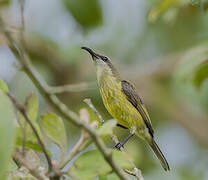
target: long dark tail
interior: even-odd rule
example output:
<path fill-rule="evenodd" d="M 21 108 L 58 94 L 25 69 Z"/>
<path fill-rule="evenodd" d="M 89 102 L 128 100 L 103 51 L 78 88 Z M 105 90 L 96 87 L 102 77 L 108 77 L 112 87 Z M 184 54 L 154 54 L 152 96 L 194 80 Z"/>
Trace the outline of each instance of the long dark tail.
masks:
<path fill-rule="evenodd" d="M 157 157 L 160 161 L 161 164 L 165 171 L 166 171 L 170 170 L 169 165 L 165 157 L 158 146 L 154 140 L 153 138 L 151 142 L 149 142 L 149 144 Z"/>

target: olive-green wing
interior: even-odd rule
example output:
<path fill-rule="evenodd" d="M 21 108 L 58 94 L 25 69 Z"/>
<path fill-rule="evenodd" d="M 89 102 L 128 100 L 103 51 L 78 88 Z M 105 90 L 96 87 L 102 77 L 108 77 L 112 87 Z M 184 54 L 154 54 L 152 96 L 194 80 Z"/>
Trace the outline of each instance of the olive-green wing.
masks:
<path fill-rule="evenodd" d="M 147 111 L 144 105 L 144 104 L 139 96 L 136 91 L 133 85 L 128 82 L 124 80 L 122 81 L 121 82 L 122 90 L 126 96 L 128 100 L 138 111 L 142 117 L 149 131 L 149 132 L 153 138 L 154 131 L 152 127 L 150 119 Z"/>

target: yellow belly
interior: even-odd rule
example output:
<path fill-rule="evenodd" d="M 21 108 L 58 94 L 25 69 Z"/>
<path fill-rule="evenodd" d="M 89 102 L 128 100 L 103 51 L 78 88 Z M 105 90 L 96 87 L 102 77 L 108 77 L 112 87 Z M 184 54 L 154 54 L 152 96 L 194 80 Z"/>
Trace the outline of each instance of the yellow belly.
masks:
<path fill-rule="evenodd" d="M 128 128 L 136 127 L 137 131 L 145 129 L 145 124 L 141 116 L 137 110 L 127 99 L 125 95 L 122 91 L 121 84 L 121 82 L 114 81 L 114 79 L 107 79 L 101 81 L 103 82 L 98 82 L 100 90 L 101 95 L 105 106 L 108 111 L 118 122 L 120 124 Z"/>

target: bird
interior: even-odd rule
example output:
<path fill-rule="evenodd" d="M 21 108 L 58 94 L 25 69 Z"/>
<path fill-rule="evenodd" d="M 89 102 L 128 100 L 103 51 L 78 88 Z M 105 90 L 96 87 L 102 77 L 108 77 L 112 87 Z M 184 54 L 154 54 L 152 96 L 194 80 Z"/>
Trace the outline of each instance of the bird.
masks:
<path fill-rule="evenodd" d="M 116 144 L 115 148 L 119 149 L 124 146 L 124 145 L 131 137 L 135 135 L 147 142 L 152 149 L 165 171 L 169 171 L 170 169 L 169 165 L 165 157 L 159 147 L 156 143 L 154 139 L 154 132 L 150 118 L 147 110 L 142 100 L 139 96 L 134 86 L 129 82 L 121 78 L 120 74 L 113 65 L 111 61 L 107 56 L 101 55 L 95 52 L 91 49 L 83 46 L 82 49 L 87 51 L 91 56 L 93 61 L 96 68 L 97 80 L 100 93 L 105 107 L 111 116 L 117 120 L 119 126 L 130 130 L 130 134 L 122 141 Z"/>

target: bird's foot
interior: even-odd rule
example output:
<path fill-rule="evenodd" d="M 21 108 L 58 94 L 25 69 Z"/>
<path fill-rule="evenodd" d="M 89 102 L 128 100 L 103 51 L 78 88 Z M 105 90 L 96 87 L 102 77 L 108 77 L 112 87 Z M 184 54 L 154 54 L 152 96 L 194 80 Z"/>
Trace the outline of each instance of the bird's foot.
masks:
<path fill-rule="evenodd" d="M 122 146 L 124 148 L 123 144 L 124 145 L 122 142 L 119 142 L 113 147 L 119 150 L 121 149 Z"/>

